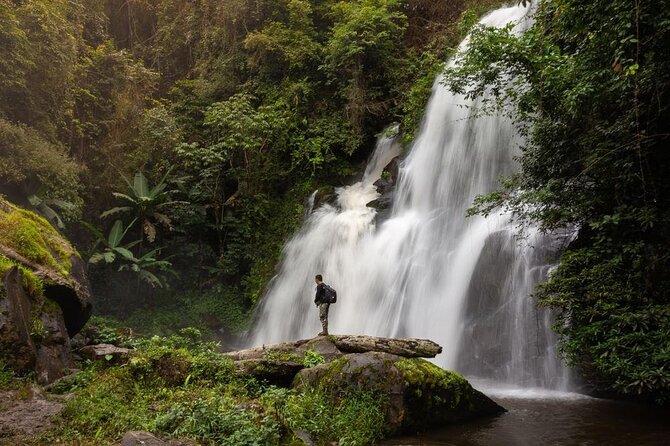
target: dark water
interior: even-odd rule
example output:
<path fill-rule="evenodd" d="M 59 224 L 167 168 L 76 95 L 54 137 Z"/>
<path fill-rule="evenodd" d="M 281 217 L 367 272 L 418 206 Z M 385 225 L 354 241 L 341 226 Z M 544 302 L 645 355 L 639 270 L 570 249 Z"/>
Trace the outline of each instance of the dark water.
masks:
<path fill-rule="evenodd" d="M 429 445 L 438 446 L 525 445 L 576 445 L 583 446 L 606 445 L 618 446 L 629 445 L 670 445 L 670 410 L 663 410 L 632 403 L 588 398 L 570 399 L 524 399 L 504 397 L 494 399 L 509 411 L 498 417 L 443 428 L 420 436 L 397 438 L 380 444 L 388 446 L 408 446 Z"/>

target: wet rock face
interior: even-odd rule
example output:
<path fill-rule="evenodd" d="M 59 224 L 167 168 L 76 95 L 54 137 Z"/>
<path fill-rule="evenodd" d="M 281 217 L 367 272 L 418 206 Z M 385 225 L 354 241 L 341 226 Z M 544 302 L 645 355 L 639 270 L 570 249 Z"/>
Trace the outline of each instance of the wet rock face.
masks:
<path fill-rule="evenodd" d="M 27 293 L 22 284 L 23 274 L 18 267 L 14 267 L 6 273 L 0 288 L 0 356 L 7 365 L 19 374 L 24 374 L 35 370 L 39 384 L 47 384 L 67 374 L 74 365 L 68 333 L 64 323 L 62 309 L 53 302 L 35 300 Z"/>
<path fill-rule="evenodd" d="M 35 345 L 30 336 L 32 328 L 31 311 L 32 306 L 30 299 L 21 282 L 21 271 L 17 268 L 13 268 L 6 273 L 0 284 L 0 358 L 4 359 L 11 368 L 19 372 L 26 373 L 34 368 L 36 357 Z"/>
<path fill-rule="evenodd" d="M 70 338 L 82 328 L 90 316 L 92 307 L 90 289 L 84 273 L 84 264 L 69 243 L 45 220 L 35 214 L 12 205 L 0 198 L 0 359 L 18 373 L 23 374 L 33 371 L 37 373 L 38 381 L 44 385 L 66 375 L 73 366 Z"/>

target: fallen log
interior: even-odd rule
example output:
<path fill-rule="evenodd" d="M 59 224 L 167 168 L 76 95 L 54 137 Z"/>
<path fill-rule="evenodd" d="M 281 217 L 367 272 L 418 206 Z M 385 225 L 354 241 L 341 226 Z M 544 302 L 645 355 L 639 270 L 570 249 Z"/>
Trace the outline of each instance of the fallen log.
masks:
<path fill-rule="evenodd" d="M 354 353 L 377 352 L 387 353 L 409 358 L 431 358 L 442 352 L 442 347 L 436 343 L 430 340 L 409 338 L 410 339 L 397 339 L 358 335 L 336 335 L 328 337 L 342 353 Z"/>

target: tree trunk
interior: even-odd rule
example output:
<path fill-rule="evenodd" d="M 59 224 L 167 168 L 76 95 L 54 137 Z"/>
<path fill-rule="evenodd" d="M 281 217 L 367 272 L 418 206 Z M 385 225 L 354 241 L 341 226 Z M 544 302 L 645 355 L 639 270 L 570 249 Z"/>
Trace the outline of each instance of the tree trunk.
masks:
<path fill-rule="evenodd" d="M 339 350 L 344 353 L 383 352 L 405 357 L 426 357 L 431 358 L 442 352 L 442 347 L 433 341 L 422 339 L 395 339 L 367 336 L 341 335 L 339 336 L 331 336 L 330 338 Z"/>

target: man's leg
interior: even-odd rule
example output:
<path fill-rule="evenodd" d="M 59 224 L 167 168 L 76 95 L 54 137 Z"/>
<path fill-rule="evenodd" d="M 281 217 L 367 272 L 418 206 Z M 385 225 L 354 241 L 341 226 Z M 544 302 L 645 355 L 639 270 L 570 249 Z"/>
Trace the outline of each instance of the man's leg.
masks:
<path fill-rule="evenodd" d="M 328 335 L 328 321 L 329 303 L 321 303 L 319 306 L 319 316 L 322 326 L 322 332 L 318 335 Z"/>

